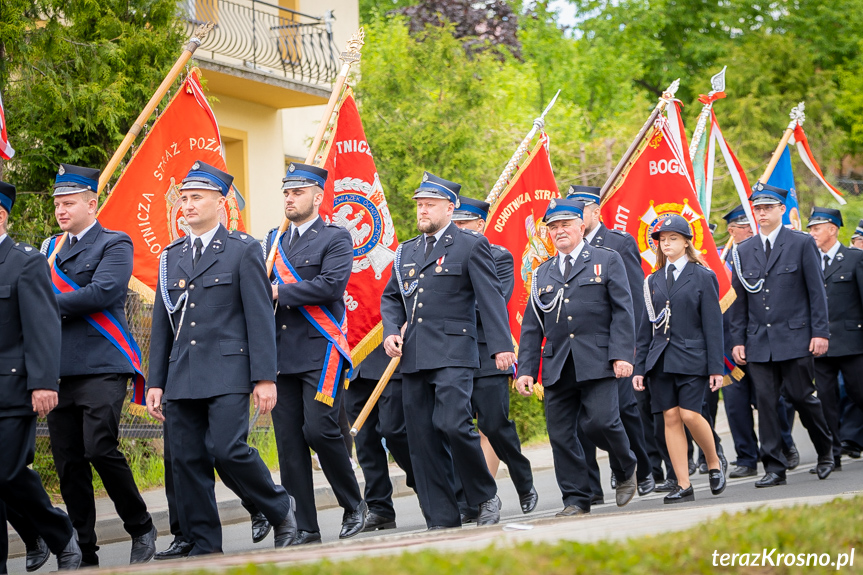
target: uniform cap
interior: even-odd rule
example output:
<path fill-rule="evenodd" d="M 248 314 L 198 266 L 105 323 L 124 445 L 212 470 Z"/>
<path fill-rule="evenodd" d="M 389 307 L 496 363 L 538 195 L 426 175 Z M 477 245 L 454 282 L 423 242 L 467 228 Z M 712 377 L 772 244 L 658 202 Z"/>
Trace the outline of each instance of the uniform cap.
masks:
<path fill-rule="evenodd" d="M 852 235 L 852 239 L 858 237 L 863 237 L 863 219 L 861 219 L 858 224 L 853 234 Z"/>
<path fill-rule="evenodd" d="M 692 239 L 692 232 L 688 221 L 680 215 L 675 214 L 668 215 L 659 223 L 651 234 L 652 239 L 655 241 L 659 240 L 661 232 L 675 232 L 680 234 L 688 239 Z"/>
<path fill-rule="evenodd" d="M 837 209 L 820 207 L 815 206 L 812 210 L 807 224 L 807 228 L 817 224 L 827 223 L 831 223 L 841 228 L 843 225 L 843 220 L 841 212 Z"/>
<path fill-rule="evenodd" d="M 88 191 L 96 192 L 98 189 L 98 182 L 100 171 L 95 169 L 66 164 L 61 163 L 57 173 L 53 187 L 53 196 L 59 196 L 73 194 Z"/>
<path fill-rule="evenodd" d="M 285 178 L 281 181 L 283 182 L 282 190 L 294 189 L 312 186 L 316 186 L 323 189 L 328 177 L 328 171 L 318 167 L 295 162 L 291 162 L 288 167 Z"/>
<path fill-rule="evenodd" d="M 753 186 L 753 191 L 749 198 L 753 205 L 776 204 L 785 204 L 788 191 L 783 189 L 759 182 Z"/>
<path fill-rule="evenodd" d="M 454 210 L 452 218 L 453 221 L 468 221 L 478 219 L 487 220 L 490 204 L 486 202 L 465 197 L 460 199 L 460 205 L 458 209 Z"/>
<path fill-rule="evenodd" d="M 582 201 L 586 205 L 595 204 L 599 204 L 601 188 L 592 186 L 570 185 L 566 198 Z"/>
<path fill-rule="evenodd" d="M 221 192 L 222 196 L 227 196 L 230 190 L 234 177 L 202 161 L 196 161 L 192 166 L 186 177 L 182 180 L 181 190 L 196 189 L 201 189 Z"/>
<path fill-rule="evenodd" d="M 573 219 L 578 218 L 583 220 L 583 212 L 585 204 L 581 201 L 568 198 L 563 199 L 552 199 L 549 203 L 543 218 L 543 221 L 547 224 L 560 220 Z"/>
<path fill-rule="evenodd" d="M 446 199 L 455 204 L 455 207 L 460 207 L 459 200 L 459 196 L 461 185 L 436 176 L 428 172 L 424 172 L 421 184 L 412 197 L 412 199 L 425 198 L 441 198 Z"/>
<path fill-rule="evenodd" d="M 11 213 L 12 207 L 14 205 L 16 197 L 16 188 L 14 185 L 1 181 L 0 182 L 0 204 L 6 211 Z"/>
<path fill-rule="evenodd" d="M 749 220 L 747 215 L 741 203 L 723 216 L 728 225 L 737 224 L 749 224 Z"/>

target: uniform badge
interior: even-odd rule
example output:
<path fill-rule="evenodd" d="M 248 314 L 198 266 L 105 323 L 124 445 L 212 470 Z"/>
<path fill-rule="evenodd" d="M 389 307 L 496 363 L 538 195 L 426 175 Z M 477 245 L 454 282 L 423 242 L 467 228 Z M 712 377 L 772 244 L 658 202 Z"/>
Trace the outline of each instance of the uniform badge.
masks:
<path fill-rule="evenodd" d="M 289 166 L 288 171 L 291 173 L 293 173 L 296 169 L 295 165 L 292 162 Z"/>
<path fill-rule="evenodd" d="M 582 259 L 587 259 L 589 256 L 589 252 L 585 251 L 580 255 L 584 258 Z"/>
<path fill-rule="evenodd" d="M 422 180 L 422 182 L 427 182 L 428 180 L 428 174 L 426 173 L 424 173 Z"/>
<path fill-rule="evenodd" d="M 435 268 L 435 272 L 438 273 L 440 273 L 442 270 L 443 269 L 442 266 L 438 266 Z"/>
<path fill-rule="evenodd" d="M 185 288 L 186 284 L 186 281 L 183 279 L 182 278 L 179 282 L 179 286 L 181 289 Z"/>
<path fill-rule="evenodd" d="M 552 199 L 549 204 L 549 208 L 552 209 L 556 208 L 557 204 L 555 199 Z"/>
<path fill-rule="evenodd" d="M 33 248 L 29 246 L 25 246 L 25 248 L 24 248 L 26 252 L 28 252 L 32 251 Z"/>
<path fill-rule="evenodd" d="M 200 168 L 200 163 L 196 161 L 192 167 L 193 170 L 199 170 Z"/>
<path fill-rule="evenodd" d="M 409 282 L 404 282 L 404 289 L 407 290 L 409 289 L 409 284 L 410 286 Z"/>
<path fill-rule="evenodd" d="M 415 274 L 415 269 L 411 268 L 408 273 L 409 278 L 410 277 L 413 277 Z"/>
<path fill-rule="evenodd" d="M 602 266 L 601 264 L 596 264 L 594 267 L 594 272 L 597 277 L 601 276 Z"/>
<path fill-rule="evenodd" d="M 552 285 L 548 285 L 546 288 L 546 291 L 550 293 L 552 291 L 553 287 Z"/>
<path fill-rule="evenodd" d="M 64 175 L 65 173 L 65 169 L 63 165 L 60 165 L 58 172 L 58 175 Z"/>
<path fill-rule="evenodd" d="M 241 234 L 240 236 L 243 240 L 247 239 L 248 236 L 245 234 Z"/>

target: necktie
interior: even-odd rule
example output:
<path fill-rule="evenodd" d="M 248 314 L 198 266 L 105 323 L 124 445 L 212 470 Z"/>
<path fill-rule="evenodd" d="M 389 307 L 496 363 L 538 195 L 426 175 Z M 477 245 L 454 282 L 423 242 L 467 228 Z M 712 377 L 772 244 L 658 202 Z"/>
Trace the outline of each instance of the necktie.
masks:
<path fill-rule="evenodd" d="M 294 243 L 295 244 L 299 237 L 299 232 L 297 227 L 293 227 L 292 229 L 292 233 L 289 244 L 289 248 L 293 247 Z"/>
<path fill-rule="evenodd" d="M 566 256 L 564 271 L 564 280 L 568 279 L 573 267 L 573 262 L 571 256 Z"/>
<path fill-rule="evenodd" d="M 427 259 L 433 250 L 436 239 L 434 236 L 427 236 L 426 239 L 425 258 Z"/>
<path fill-rule="evenodd" d="M 675 282 L 674 275 L 674 267 L 666 267 L 667 285 L 667 290 L 669 294 Z"/>
<path fill-rule="evenodd" d="M 830 256 L 825 254 L 823 257 L 823 270 L 826 271 L 830 264 Z"/>
<path fill-rule="evenodd" d="M 766 258 L 769 260 L 772 248 L 771 245 L 769 238 L 765 243 L 765 250 Z"/>
<path fill-rule="evenodd" d="M 70 248 L 74 246 L 77 242 L 78 240 L 76 236 L 72 236 L 69 241 L 69 244 Z"/>
<path fill-rule="evenodd" d="M 194 242 L 193 267 L 195 267 L 200 259 L 202 254 L 203 244 L 201 238 L 196 238 Z"/>

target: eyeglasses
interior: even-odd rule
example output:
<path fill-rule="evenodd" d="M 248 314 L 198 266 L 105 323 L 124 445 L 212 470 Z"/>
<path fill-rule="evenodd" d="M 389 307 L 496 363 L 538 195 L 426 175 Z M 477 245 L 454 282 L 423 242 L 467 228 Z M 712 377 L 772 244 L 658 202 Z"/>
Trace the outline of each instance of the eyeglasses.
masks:
<path fill-rule="evenodd" d="M 780 207 L 780 204 L 760 204 L 753 207 L 753 212 L 768 212 Z"/>

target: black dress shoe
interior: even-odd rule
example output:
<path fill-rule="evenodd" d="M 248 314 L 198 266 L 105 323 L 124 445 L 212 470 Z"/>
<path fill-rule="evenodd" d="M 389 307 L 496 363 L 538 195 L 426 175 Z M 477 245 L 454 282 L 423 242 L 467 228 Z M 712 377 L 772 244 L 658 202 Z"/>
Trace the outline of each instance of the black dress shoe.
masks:
<path fill-rule="evenodd" d="M 675 490 L 664 497 L 664 504 L 671 504 L 695 501 L 694 490 L 691 484 L 685 490 L 677 486 Z"/>
<path fill-rule="evenodd" d="M 26 571 L 31 572 L 36 571 L 42 567 L 47 561 L 50 556 L 50 551 L 47 545 L 41 536 L 37 536 L 36 542 L 32 545 L 26 545 Z"/>
<path fill-rule="evenodd" d="M 73 531 L 73 534 L 65 548 L 57 556 L 58 570 L 78 570 L 82 565 L 82 552 L 78 544 L 76 535 Z"/>
<path fill-rule="evenodd" d="M 737 465 L 731 472 L 728 476 L 730 478 L 741 478 L 745 477 L 756 476 L 757 472 L 756 468 L 741 465 Z"/>
<path fill-rule="evenodd" d="M 620 482 L 616 490 L 616 503 L 618 507 L 623 507 L 629 503 L 637 491 L 637 484 L 635 472 L 633 471 L 632 475 L 623 482 Z"/>
<path fill-rule="evenodd" d="M 294 546 L 310 544 L 322 544 L 322 539 L 319 532 L 313 532 L 298 530 L 290 545 Z"/>
<path fill-rule="evenodd" d="M 756 488 L 764 488 L 778 486 L 787 484 L 786 478 L 775 473 L 771 472 L 767 472 L 762 478 L 755 483 Z"/>
<path fill-rule="evenodd" d="M 588 515 L 591 513 L 575 505 L 568 505 L 560 512 L 556 513 L 555 517 L 570 517 L 582 515 Z"/>
<path fill-rule="evenodd" d="M 819 463 L 816 467 L 816 473 L 820 481 L 821 480 L 825 480 L 833 471 L 836 465 L 832 462 L 825 463 Z"/>
<path fill-rule="evenodd" d="M 253 543 L 258 543 L 264 540 L 271 531 L 272 527 L 264 514 L 260 512 L 258 512 L 251 516 L 251 525 L 252 539 Z"/>
<path fill-rule="evenodd" d="M 787 470 L 793 470 L 798 466 L 800 462 L 800 458 L 799 453 L 795 445 L 783 452 L 786 458 L 787 462 Z"/>
<path fill-rule="evenodd" d="M 469 524 L 475 522 L 478 516 L 478 512 L 477 514 L 460 513 L 460 521 L 462 525 Z"/>
<path fill-rule="evenodd" d="M 708 467 L 706 462 L 703 462 L 698 464 L 698 473 L 703 475 L 704 474 L 708 473 Z"/>
<path fill-rule="evenodd" d="M 837 460 L 834 464 L 834 468 L 833 470 L 834 472 L 838 471 L 842 471 L 841 461 Z M 813 474 L 813 475 L 818 473 L 818 465 L 816 465 L 809 469 L 809 474 Z"/>
<path fill-rule="evenodd" d="M 721 494 L 726 489 L 726 478 L 724 473 L 719 469 L 714 470 L 709 470 L 709 482 L 712 494 L 717 495 Z"/>
<path fill-rule="evenodd" d="M 722 473 L 725 474 L 727 473 L 728 465 L 728 461 L 723 452 L 721 450 L 718 454 L 718 457 L 720 461 Z"/>
<path fill-rule="evenodd" d="M 526 494 L 519 497 L 521 509 L 524 514 L 527 514 L 531 512 L 536 508 L 538 501 L 538 494 L 535 488 L 532 485 L 530 492 Z"/>
<path fill-rule="evenodd" d="M 499 523 L 500 519 L 500 510 L 503 504 L 497 495 L 494 498 L 480 504 L 479 509 L 479 514 L 477 518 L 477 525 L 480 526 L 493 525 Z"/>
<path fill-rule="evenodd" d="M 674 492 L 678 485 L 676 480 L 669 478 L 664 481 L 656 485 L 654 491 L 659 492 Z"/>
<path fill-rule="evenodd" d="M 368 506 L 364 500 L 352 511 L 346 511 L 343 515 L 342 527 L 339 536 L 340 540 L 352 537 L 358 534 L 364 530 L 368 513 Z"/>
<path fill-rule="evenodd" d="M 274 548 L 284 548 L 295 543 L 295 538 L 298 537 L 297 524 L 295 513 L 296 505 L 295 500 L 293 496 L 289 496 L 289 510 L 281 524 L 275 527 L 274 534 Z M 317 538 L 321 539 L 319 533 Z"/>
<path fill-rule="evenodd" d="M 175 537 L 175 538 L 166 550 L 156 553 L 154 557 L 155 560 L 169 560 L 183 558 L 187 557 L 193 548 L 193 543 Z"/>
<path fill-rule="evenodd" d="M 846 441 L 841 441 L 842 451 L 842 455 L 846 455 L 853 459 L 857 459 L 861 458 L 861 448 L 852 442 Z"/>
<path fill-rule="evenodd" d="M 654 491 L 656 487 L 656 483 L 651 475 L 646 480 L 639 482 L 637 491 L 639 496 L 643 496 L 648 494 Z"/>
<path fill-rule="evenodd" d="M 365 532 L 372 532 L 378 530 L 396 529 L 396 522 L 394 518 L 385 517 L 374 512 L 369 511 L 366 519 L 365 526 L 363 530 Z"/>
<path fill-rule="evenodd" d="M 594 495 L 592 496 L 591 497 L 590 504 L 591 506 L 604 504 L 604 496 L 602 495 Z"/>
<path fill-rule="evenodd" d="M 618 482 L 617 483 L 617 478 L 612 474 L 610 483 L 611 487 L 612 490 L 616 490 Z"/>
<path fill-rule="evenodd" d="M 147 534 L 132 538 L 132 545 L 130 557 L 130 564 L 140 564 L 149 562 L 155 556 L 156 550 L 157 530 L 153 525 Z"/>
<path fill-rule="evenodd" d="M 690 476 L 694 474 L 696 470 L 697 467 L 695 461 L 691 459 L 689 459 L 688 464 L 688 472 Z"/>

